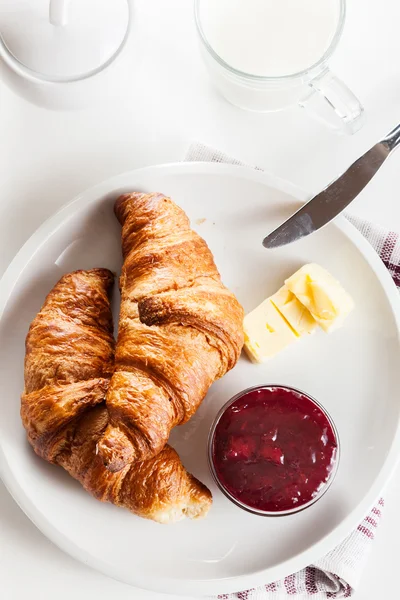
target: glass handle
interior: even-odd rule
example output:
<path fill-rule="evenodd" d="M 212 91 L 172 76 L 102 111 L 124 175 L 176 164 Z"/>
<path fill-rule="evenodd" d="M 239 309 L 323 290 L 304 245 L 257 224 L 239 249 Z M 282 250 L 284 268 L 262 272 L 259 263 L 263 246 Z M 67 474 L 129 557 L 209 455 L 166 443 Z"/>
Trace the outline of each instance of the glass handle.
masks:
<path fill-rule="evenodd" d="M 352 134 L 359 130 L 363 123 L 364 110 L 360 102 L 347 86 L 330 71 L 327 69 L 308 83 L 308 94 L 299 104 L 307 110 L 311 115 L 327 125 L 331 128 L 341 133 Z"/>
<path fill-rule="evenodd" d="M 55 26 L 65 26 L 68 21 L 68 10 L 69 0 L 50 0 L 49 11 L 49 19 L 51 24 Z"/>

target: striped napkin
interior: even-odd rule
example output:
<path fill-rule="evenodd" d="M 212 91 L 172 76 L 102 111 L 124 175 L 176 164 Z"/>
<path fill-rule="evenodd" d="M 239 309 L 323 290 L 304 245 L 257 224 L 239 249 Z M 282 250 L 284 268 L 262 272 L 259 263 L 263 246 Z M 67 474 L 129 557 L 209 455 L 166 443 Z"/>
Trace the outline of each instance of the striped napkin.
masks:
<path fill-rule="evenodd" d="M 313 600 L 320 600 L 346 598 L 352 596 L 358 584 L 381 518 L 384 501 L 381 497 L 370 512 L 358 526 L 343 542 L 324 557 L 299 572 L 289 575 L 282 580 L 251 589 L 231 594 L 223 594 L 218 597 L 222 600 L 281 600 L 286 597 L 292 597 L 296 600 L 312 596 Z M 380 256 L 400 292 L 400 239 L 398 234 L 347 213 L 346 217 L 364 236 Z M 243 165 L 241 161 L 195 141 L 190 147 L 185 158 L 186 161 L 203 161 Z"/>

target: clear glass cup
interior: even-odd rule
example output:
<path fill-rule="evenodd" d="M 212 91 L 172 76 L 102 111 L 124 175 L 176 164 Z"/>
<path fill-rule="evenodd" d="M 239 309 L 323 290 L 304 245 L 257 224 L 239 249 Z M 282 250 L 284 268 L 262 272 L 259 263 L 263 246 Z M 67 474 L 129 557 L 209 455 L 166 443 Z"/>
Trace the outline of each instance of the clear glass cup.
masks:
<path fill-rule="evenodd" d="M 308 394 L 297 388 L 290 386 L 278 384 L 266 384 L 250 387 L 240 392 L 225 403 L 217 414 L 211 426 L 208 439 L 208 462 L 210 470 L 214 480 L 218 487 L 225 496 L 236 505 L 248 512 L 262 516 L 275 517 L 291 515 L 303 511 L 314 504 L 325 495 L 331 486 L 337 473 L 340 459 L 340 441 L 338 431 L 332 418 L 324 407 L 314 398 Z M 214 462 L 214 446 L 217 427 L 221 419 L 229 407 L 237 401 L 252 392 L 260 390 L 273 390 L 275 389 L 287 390 L 307 399 L 311 404 L 323 414 L 330 425 L 337 445 L 336 452 L 330 473 L 328 478 L 312 499 L 307 502 L 286 510 L 269 511 L 255 508 L 249 505 L 244 503 L 230 492 L 219 478 Z"/>
<path fill-rule="evenodd" d="M 347 86 L 329 70 L 328 63 L 336 48 L 341 37 L 345 21 L 346 9 L 346 0 L 339 0 L 339 15 L 335 33 L 329 46 L 319 60 L 304 70 L 293 74 L 280 76 L 267 76 L 250 74 L 236 69 L 225 61 L 213 48 L 205 32 L 203 17 L 207 0 L 195 0 L 195 21 L 200 40 L 200 50 L 212 81 L 221 94 L 231 103 L 243 109 L 261 112 L 277 111 L 296 104 L 306 109 L 316 118 L 330 127 L 343 133 L 353 134 L 361 127 L 363 120 L 363 108 L 360 102 Z"/>

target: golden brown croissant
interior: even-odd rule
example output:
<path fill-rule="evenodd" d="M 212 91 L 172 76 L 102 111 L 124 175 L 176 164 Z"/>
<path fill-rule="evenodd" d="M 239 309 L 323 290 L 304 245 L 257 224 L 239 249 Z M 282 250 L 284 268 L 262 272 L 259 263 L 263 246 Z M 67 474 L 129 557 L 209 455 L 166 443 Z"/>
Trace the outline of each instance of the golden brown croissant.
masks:
<path fill-rule="evenodd" d="M 98 450 L 106 466 L 113 471 L 121 469 L 129 462 L 146 459 L 156 455 L 164 446 L 173 427 L 186 422 L 196 411 L 214 380 L 222 376 L 237 363 L 243 343 L 243 310 L 234 295 L 222 283 L 211 252 L 203 239 L 191 229 L 188 217 L 171 199 L 157 193 L 149 194 L 134 193 L 121 196 L 116 202 L 115 211 L 122 226 L 122 246 L 124 261 L 120 280 L 121 304 L 114 373 L 106 399 L 110 417 L 110 424 L 98 446 Z"/>
<path fill-rule="evenodd" d="M 58 456 L 57 462 L 82 484 L 84 488 L 99 500 L 109 502 L 128 509 L 139 516 L 163 523 L 174 523 L 185 517 L 192 518 L 199 518 L 206 515 L 212 503 L 211 493 L 203 484 L 185 470 L 175 450 L 168 445 L 155 457 L 147 461 L 136 462 L 115 473 L 108 470 L 96 452 L 96 446 L 108 423 L 108 413 L 104 404 L 87 412 L 80 420 L 77 426 L 71 427 L 65 431 L 65 437 L 70 440 L 69 446 Z"/>
<path fill-rule="evenodd" d="M 112 318 L 108 294 L 114 277 L 107 269 L 94 269 L 90 271 L 79 271 L 63 276 L 47 297 L 42 309 L 32 322 L 26 341 L 25 376 L 25 389 L 21 403 L 21 417 L 30 442 L 38 455 L 51 462 L 61 465 L 95 497 L 124 507 L 141 516 L 163 522 L 173 522 L 185 516 L 193 517 L 204 516 L 211 504 L 211 495 L 208 489 L 185 471 L 176 452 L 167 445 L 156 458 L 146 462 L 138 462 L 116 473 L 112 473 L 106 469 L 96 451 L 97 442 L 107 427 L 109 419 L 104 400 L 113 369 L 114 340 L 112 334 Z"/>
<path fill-rule="evenodd" d="M 30 442 L 39 456 L 55 463 L 60 444 L 59 434 L 63 427 L 90 408 L 104 401 L 114 366 L 114 351 L 113 324 L 108 294 L 114 279 L 112 273 L 106 269 L 95 269 L 90 271 L 79 271 L 63 276 L 48 295 L 42 308 L 31 324 L 26 340 L 25 369 L 25 388 L 21 403 L 21 417 Z"/>

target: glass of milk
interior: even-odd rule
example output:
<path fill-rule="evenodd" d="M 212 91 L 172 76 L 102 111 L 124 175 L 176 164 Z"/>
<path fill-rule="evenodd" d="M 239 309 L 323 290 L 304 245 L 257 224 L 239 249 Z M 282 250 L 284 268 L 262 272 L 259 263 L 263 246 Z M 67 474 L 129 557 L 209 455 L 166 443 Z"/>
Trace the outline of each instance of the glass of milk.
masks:
<path fill-rule="evenodd" d="M 318 118 L 333 128 L 349 133 L 356 131 L 362 123 L 363 108 L 349 88 L 328 69 L 328 62 L 337 46 L 343 30 L 346 9 L 345 0 L 195 0 L 195 19 L 201 42 L 201 52 L 212 80 L 223 96 L 234 105 L 248 110 L 265 112 L 278 110 L 297 104 L 308 109 Z"/>

